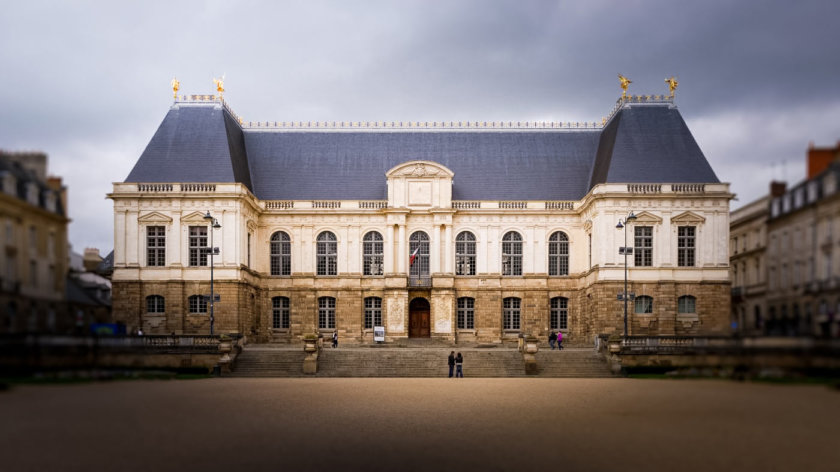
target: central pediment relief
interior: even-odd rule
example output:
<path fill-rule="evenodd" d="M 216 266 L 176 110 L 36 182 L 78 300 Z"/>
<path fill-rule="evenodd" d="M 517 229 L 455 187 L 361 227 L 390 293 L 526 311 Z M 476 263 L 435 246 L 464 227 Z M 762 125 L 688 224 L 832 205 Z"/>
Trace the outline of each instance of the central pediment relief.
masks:
<path fill-rule="evenodd" d="M 455 174 L 444 166 L 435 162 L 418 160 L 405 162 L 391 169 L 387 172 L 389 208 L 414 208 L 418 209 L 451 208 L 452 180 Z"/>
<path fill-rule="evenodd" d="M 386 177 L 389 178 L 401 176 L 406 177 L 453 178 L 455 174 L 443 165 L 430 161 L 418 161 L 406 162 L 398 165 L 386 172 Z"/>

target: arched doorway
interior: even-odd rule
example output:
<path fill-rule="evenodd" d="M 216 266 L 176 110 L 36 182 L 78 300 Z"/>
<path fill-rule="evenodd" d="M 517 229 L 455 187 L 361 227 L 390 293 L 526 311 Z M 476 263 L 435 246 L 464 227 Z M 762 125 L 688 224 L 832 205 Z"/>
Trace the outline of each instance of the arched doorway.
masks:
<path fill-rule="evenodd" d="M 414 338 L 430 337 L 430 306 L 429 301 L 424 298 L 415 298 L 410 302 L 409 311 L 409 337 Z"/>

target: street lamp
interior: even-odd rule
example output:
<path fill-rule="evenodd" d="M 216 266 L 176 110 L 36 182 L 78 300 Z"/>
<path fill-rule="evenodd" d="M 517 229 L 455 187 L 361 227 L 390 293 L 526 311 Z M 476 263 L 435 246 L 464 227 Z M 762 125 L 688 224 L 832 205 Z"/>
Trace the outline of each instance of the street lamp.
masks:
<path fill-rule="evenodd" d="M 627 245 L 627 225 L 638 218 L 633 214 L 632 210 L 624 219 L 620 219 L 616 227 L 618 229 L 624 229 L 624 245 L 620 250 L 620 254 L 624 253 L 624 290 L 622 296 L 624 303 L 624 338 L 628 337 L 628 300 L 629 296 L 628 291 L 628 269 L 627 258 L 629 251 Z"/>
<path fill-rule="evenodd" d="M 210 290 L 210 335 L 214 335 L 214 304 L 215 300 L 214 289 L 214 255 L 216 251 L 213 240 L 214 229 L 222 228 L 220 224 L 219 224 L 217 219 L 212 216 L 208 210 L 206 214 L 203 218 L 210 224 L 209 232 L 210 232 Z"/>

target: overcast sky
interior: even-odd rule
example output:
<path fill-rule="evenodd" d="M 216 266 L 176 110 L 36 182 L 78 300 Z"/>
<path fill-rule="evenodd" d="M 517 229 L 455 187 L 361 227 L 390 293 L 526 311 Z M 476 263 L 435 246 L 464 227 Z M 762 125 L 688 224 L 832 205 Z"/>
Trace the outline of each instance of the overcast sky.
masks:
<path fill-rule="evenodd" d="M 617 72 L 632 79 L 631 94 L 666 94 L 665 76 L 678 76 L 677 105 L 717 175 L 739 196 L 733 208 L 764 195 L 772 178 L 796 182 L 804 177 L 807 145 L 834 146 L 840 138 L 840 1 L 494 1 L 241 1 L 45 2 L 30 0 L 4 3 L 0 18 L 0 149 L 46 151 L 50 156 L 50 173 L 64 177 L 69 190 L 70 239 L 76 251 L 93 246 L 107 253 L 113 248 L 112 203 L 104 198 L 112 183 L 125 179 L 172 104 L 171 78 L 179 77 L 182 93 L 213 93 L 212 78 L 226 73 L 226 101 L 246 120 L 278 121 L 305 120 L 514 120 L 598 121 L 610 111 L 620 93 Z"/>

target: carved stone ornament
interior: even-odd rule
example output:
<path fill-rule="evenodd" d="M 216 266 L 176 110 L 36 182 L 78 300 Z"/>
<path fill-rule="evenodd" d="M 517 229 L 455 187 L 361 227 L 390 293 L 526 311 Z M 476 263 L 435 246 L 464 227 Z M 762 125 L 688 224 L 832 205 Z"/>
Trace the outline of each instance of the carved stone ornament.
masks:
<path fill-rule="evenodd" d="M 435 176 L 439 174 L 440 170 L 436 168 L 428 167 L 424 164 L 418 164 L 414 166 L 405 168 L 402 173 L 404 175 L 416 177 Z"/>

